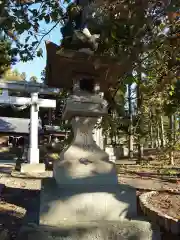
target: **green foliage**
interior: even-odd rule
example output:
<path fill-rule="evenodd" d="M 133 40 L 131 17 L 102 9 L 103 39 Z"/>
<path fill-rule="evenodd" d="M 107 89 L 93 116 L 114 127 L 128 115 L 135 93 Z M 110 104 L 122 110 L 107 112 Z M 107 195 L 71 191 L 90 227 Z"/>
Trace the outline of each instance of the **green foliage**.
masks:
<path fill-rule="evenodd" d="M 32 82 L 36 83 L 38 80 L 36 76 L 31 76 L 30 78 L 30 82 Z"/>
<path fill-rule="evenodd" d="M 0 76 L 2 76 L 6 70 L 7 71 L 10 67 L 12 63 L 13 65 L 16 61 L 16 58 L 15 57 L 13 53 L 12 55 L 11 46 L 11 42 L 7 39 L 1 36 L 0 39 Z"/>
<path fill-rule="evenodd" d="M 12 69 L 8 69 L 3 75 L 2 78 L 3 76 L 3 80 L 10 81 L 22 81 L 26 80 L 26 76 L 25 73 L 22 73 L 21 75 L 20 71 L 19 73 L 17 69 L 13 70 Z"/>
<path fill-rule="evenodd" d="M 53 23 L 57 25 L 61 20 L 63 15 L 63 10 L 58 1 L 45 1 L 40 3 L 26 2 L 20 4 L 16 3 L 19 1 L 12 1 L 8 0 L 0 2 L 0 14 L 1 12 L 0 21 L 0 31 L 3 32 L 7 36 L 11 38 L 14 42 L 15 46 L 12 50 L 15 54 L 19 54 L 21 60 L 25 61 L 32 60 L 36 56 L 42 57 L 42 50 L 38 48 L 40 43 L 47 34 L 41 27 L 41 23 L 45 22 L 46 24 Z M 23 43 L 20 36 L 25 33 L 28 35 Z M 47 31 L 51 32 L 51 29 Z"/>
<path fill-rule="evenodd" d="M 170 175 L 171 176 L 172 175 L 173 176 L 179 174 L 179 171 L 174 169 L 161 169 L 159 173 L 161 174 Z"/>

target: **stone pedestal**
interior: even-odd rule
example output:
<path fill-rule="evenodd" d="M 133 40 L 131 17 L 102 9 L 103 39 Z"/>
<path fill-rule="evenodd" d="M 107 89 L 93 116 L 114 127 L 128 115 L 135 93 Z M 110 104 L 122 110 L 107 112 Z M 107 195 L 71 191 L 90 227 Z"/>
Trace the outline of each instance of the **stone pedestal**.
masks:
<path fill-rule="evenodd" d="M 81 182 L 79 187 L 78 184 L 67 184 L 59 186 L 52 180 L 48 179 L 43 181 L 43 189 L 41 193 L 40 225 L 57 226 L 61 227 L 65 225 L 76 226 L 80 223 L 82 224 L 87 222 L 111 220 L 120 220 L 126 218 L 132 218 L 137 216 L 136 205 L 136 196 L 135 189 L 128 187 L 130 186 L 122 185 L 107 184 L 102 185 L 94 183 L 86 185 Z"/>
<path fill-rule="evenodd" d="M 21 163 L 20 168 L 20 172 L 23 173 L 33 174 L 40 173 L 44 173 L 46 169 L 45 164 L 43 163 L 39 163 L 39 160 L 37 162 L 37 159 L 39 159 L 39 155 L 39 149 L 37 149 L 35 150 L 36 149 L 30 148 L 28 150 L 28 146 L 26 146 L 25 145 L 23 154 L 22 159 L 23 163 Z M 29 156 L 30 152 L 28 151 L 31 151 L 31 157 L 32 156 L 34 156 L 34 161 L 29 162 L 28 159 L 30 159 Z M 33 153 L 32 153 L 33 151 L 35 152 Z"/>
<path fill-rule="evenodd" d="M 32 164 L 26 163 L 22 163 L 21 166 L 21 173 L 26 173 L 30 174 L 35 173 L 44 173 L 45 171 L 45 164 L 43 163 L 39 163 L 37 164 L 33 163 L 35 164 L 31 163 Z"/>

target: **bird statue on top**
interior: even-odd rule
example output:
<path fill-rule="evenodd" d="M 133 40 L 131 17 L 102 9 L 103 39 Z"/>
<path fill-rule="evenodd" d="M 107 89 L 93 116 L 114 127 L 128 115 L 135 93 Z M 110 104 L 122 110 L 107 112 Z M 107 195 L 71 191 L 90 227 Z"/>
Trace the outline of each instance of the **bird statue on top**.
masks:
<path fill-rule="evenodd" d="M 77 50 L 82 49 L 88 49 L 91 51 L 96 51 L 98 47 L 98 41 L 100 36 L 100 32 L 92 33 L 92 27 L 90 21 L 91 23 L 94 15 L 95 17 L 95 11 L 97 11 L 97 5 L 102 4 L 100 4 L 101 0 L 76 0 L 67 7 L 67 11 L 65 19 L 65 24 L 61 29 L 61 31 L 63 38 L 61 45 L 62 48 L 69 49 Z"/>

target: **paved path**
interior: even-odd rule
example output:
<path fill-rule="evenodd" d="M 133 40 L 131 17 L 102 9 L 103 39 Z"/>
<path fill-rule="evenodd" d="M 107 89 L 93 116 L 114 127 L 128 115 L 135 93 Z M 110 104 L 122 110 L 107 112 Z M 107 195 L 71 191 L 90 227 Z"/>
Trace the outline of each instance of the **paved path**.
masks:
<path fill-rule="evenodd" d="M 167 190 L 171 191 L 172 190 L 173 192 L 176 191 L 180 193 L 180 182 L 174 183 L 168 182 L 168 181 L 155 178 L 151 179 L 147 179 L 133 176 L 119 175 L 119 182 L 125 184 L 127 184 L 135 188 L 141 189 L 154 190 L 158 190 L 162 191 Z"/>
<path fill-rule="evenodd" d="M 136 164 L 136 160 L 132 160 L 125 159 L 121 160 L 115 160 L 115 164 L 118 165 L 135 165 Z"/>

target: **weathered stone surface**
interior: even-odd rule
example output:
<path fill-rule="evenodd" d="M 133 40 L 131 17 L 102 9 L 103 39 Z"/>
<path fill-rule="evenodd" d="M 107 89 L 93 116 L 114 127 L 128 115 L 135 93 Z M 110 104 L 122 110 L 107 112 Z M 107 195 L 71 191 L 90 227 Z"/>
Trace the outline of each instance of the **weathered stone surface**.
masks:
<path fill-rule="evenodd" d="M 115 185 L 111 184 L 103 185 L 95 185 L 91 184 L 87 185 L 81 184 L 72 185 L 66 184 L 60 186 L 56 185 L 54 179 L 44 179 L 43 181 L 41 194 L 40 217 L 40 224 L 46 224 L 50 226 L 61 226 L 65 224 L 71 224 L 74 226 L 80 222 L 96 221 L 105 220 L 118 220 L 122 219 L 126 217 L 137 217 L 136 198 L 136 190 L 125 185 Z"/>
<path fill-rule="evenodd" d="M 91 117 L 95 117 L 97 118 L 108 114 L 107 107 L 106 109 L 107 104 L 108 103 L 99 96 L 100 95 L 87 93 L 83 91 L 77 91 L 76 94 L 73 95 L 68 98 L 66 102 L 66 106 L 64 110 L 63 115 L 62 117 L 65 119 L 70 119 L 71 117 L 78 116 L 82 116 L 87 117 L 85 116 Z"/>
<path fill-rule="evenodd" d="M 72 50 L 65 50 L 61 48 L 55 44 L 51 42 L 46 42 L 47 56 L 46 75 L 46 79 L 45 81 L 48 86 L 51 87 L 70 89 L 73 85 L 73 79 L 81 75 L 90 76 L 94 78 L 97 83 L 100 83 L 101 90 L 108 89 L 108 84 L 114 85 L 117 83 L 119 74 L 122 70 L 117 58 L 113 58 L 103 56 L 95 55 L 90 55 L 86 53 Z"/>
<path fill-rule="evenodd" d="M 93 131 L 94 127 L 98 120 L 98 117 L 74 117 L 79 114 L 74 106 L 73 116 L 74 116 L 71 122 L 72 124 L 74 134 L 74 138 L 70 146 L 62 151 L 60 155 L 60 161 L 55 161 L 53 171 L 54 177 L 59 185 L 70 184 L 68 185 L 85 184 L 117 184 L 118 181 L 115 169 L 115 165 L 109 161 L 109 157 L 107 153 L 100 148 L 96 143 L 93 138 Z M 95 105 L 94 106 L 93 111 L 99 115 L 99 111 L 98 107 L 104 101 L 100 96 L 95 96 L 98 103 L 98 106 Z M 91 113 L 91 109 L 87 109 L 87 106 L 81 101 L 82 109 L 87 115 Z M 83 92 L 82 95 L 86 97 L 86 103 L 88 98 L 89 98 L 88 104 L 94 103 L 92 100 L 92 96 L 86 95 Z M 71 107 L 67 104 L 64 111 L 65 113 L 68 112 Z M 100 112 L 106 112 L 104 107 Z M 65 115 L 66 120 L 67 115 Z"/>
<path fill-rule="evenodd" d="M 34 240 L 36 239 L 41 240 L 160 240 L 160 235 L 158 229 L 154 228 L 150 223 L 144 221 L 138 220 L 133 220 L 131 221 L 126 220 L 117 222 L 116 221 L 110 222 L 103 221 L 99 222 L 86 223 L 86 224 L 75 227 L 67 226 L 63 228 L 52 228 L 45 226 L 35 227 L 31 226 L 29 227 L 25 227 L 21 231 L 17 240 L 25 240 L 23 239 Z"/>
<path fill-rule="evenodd" d="M 21 163 L 21 173 L 31 173 L 29 174 L 34 173 L 41 173 L 45 172 L 45 165 L 44 163 L 34 164 L 23 163 L 22 165 Z"/>

